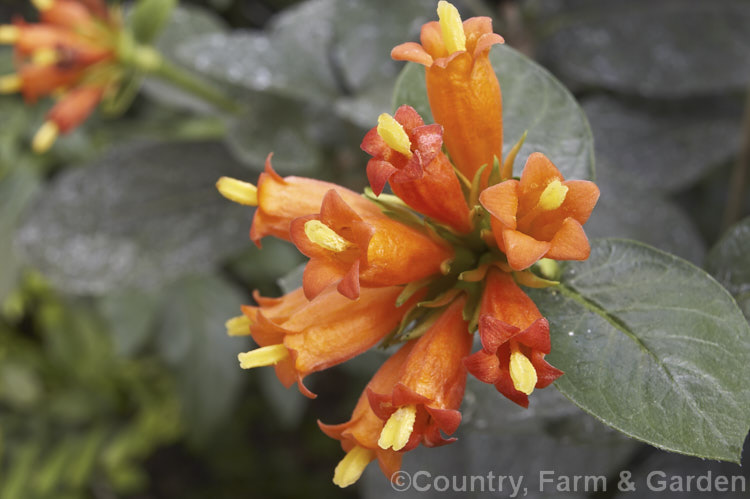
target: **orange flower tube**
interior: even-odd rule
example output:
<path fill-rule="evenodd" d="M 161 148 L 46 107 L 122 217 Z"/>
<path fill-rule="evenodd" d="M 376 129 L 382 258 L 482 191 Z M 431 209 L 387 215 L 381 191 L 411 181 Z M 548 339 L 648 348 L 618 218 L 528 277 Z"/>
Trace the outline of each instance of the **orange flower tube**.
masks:
<path fill-rule="evenodd" d="M 396 327 L 404 315 L 419 297 L 415 297 L 401 307 L 396 307 L 395 301 L 402 290 L 399 286 L 363 289 L 357 302 L 347 299 L 331 288 L 312 301 L 307 301 L 301 288 L 278 299 L 261 299 L 259 307 L 243 307 L 249 333 L 261 348 L 238 355 L 241 365 L 245 369 L 273 364 L 280 381 L 289 388 L 296 381 L 301 392 L 312 399 L 316 396 L 303 385 L 303 378 L 314 372 L 323 370 L 346 361 L 374 346 Z"/>
<path fill-rule="evenodd" d="M 498 247 L 505 252 L 510 266 L 515 270 L 524 270 L 543 257 L 560 260 L 586 260 L 590 253 L 590 246 L 582 226 L 588 219 L 599 197 L 599 189 L 593 182 L 578 180 L 565 181 L 560 172 L 548 158 L 540 153 L 533 153 L 529 157 L 522 173 L 520 181 L 511 179 L 485 189 L 480 195 L 480 203 L 490 213 L 492 228 Z"/>
<path fill-rule="evenodd" d="M 380 116 L 378 126 L 370 130 L 363 139 L 361 148 L 373 157 L 367 164 L 367 175 L 375 195 L 379 195 L 389 180 L 393 192 L 412 208 L 428 217 L 450 226 L 462 234 L 472 230 L 468 207 L 458 179 L 448 158 L 442 151 L 442 127 L 438 125 L 425 125 L 418 113 L 411 106 L 401 106 L 392 118 L 387 113 Z"/>
<path fill-rule="evenodd" d="M 541 315 L 535 304 L 517 285 L 509 274 L 492 267 L 488 273 L 487 282 L 480 307 L 479 332 L 482 345 L 482 349 L 463 360 L 469 372 L 483 382 L 495 385 L 497 390 L 511 400 L 524 407 L 528 407 L 529 402 L 528 397 L 535 388 L 544 388 L 564 373 L 545 362 L 544 358 L 551 350 L 548 322 Z"/>
<path fill-rule="evenodd" d="M 435 122 L 443 126 L 445 131 L 444 139 L 452 161 L 470 181 L 482 165 L 488 165 L 484 176 L 485 182 L 496 157 L 501 161 L 503 140 L 502 119 L 502 100 L 500 86 L 488 57 L 491 45 L 504 42 L 502 37 L 492 32 L 491 18 L 485 17 L 473 17 L 462 23 L 457 10 L 447 2 L 441 1 L 438 5 L 439 22 L 429 22 L 422 27 L 420 39 L 421 45 L 413 42 L 405 43 L 394 48 L 391 53 L 393 59 L 416 62 L 425 65 L 428 98 Z"/>
<path fill-rule="evenodd" d="M 462 297 L 452 303 L 425 334 L 419 338 L 405 362 L 399 380 L 389 392 L 378 392 L 373 389 L 367 390 L 372 411 L 385 423 L 378 442 L 380 448 L 408 451 L 414 449 L 420 442 L 429 447 L 442 445 L 455 440 L 442 438 L 441 431 L 448 435 L 452 434 L 460 424 L 461 415 L 458 409 L 463 398 L 466 379 L 466 370 L 462 361 L 471 352 L 472 336 L 468 331 L 467 324 L 462 315 L 466 299 Z"/>
<path fill-rule="evenodd" d="M 363 213 L 359 214 L 348 205 L 336 190 L 330 190 L 323 199 L 319 214 L 297 218 L 292 222 L 290 232 L 292 241 L 302 253 L 311 258 L 303 274 L 303 287 L 308 298 L 312 299 L 331 284 L 337 283 L 339 292 L 351 299 L 356 299 L 360 292 L 360 286 L 373 287 L 400 285 L 415 281 L 440 272 L 441 264 L 453 256 L 453 251 L 449 246 L 436 242 L 422 232 L 380 214 L 374 216 Z"/>
<path fill-rule="evenodd" d="M 360 213 L 373 216 L 381 213 L 376 205 L 359 194 L 343 187 L 327 182 L 307 178 L 292 176 L 283 178 L 274 171 L 271 164 L 271 153 L 266 160 L 264 173 L 260 175 L 257 187 L 257 199 L 255 203 L 258 207 L 255 213 L 249 236 L 259 247 L 261 238 L 269 235 L 286 240 L 290 240 L 290 224 L 293 219 L 303 216 L 318 213 L 325 194 L 333 188 L 346 202 Z"/>
<path fill-rule="evenodd" d="M 373 412 L 367 395 L 368 391 L 379 393 L 390 392 L 399 379 L 405 362 L 417 340 L 412 340 L 404 345 L 395 353 L 386 360 L 367 385 L 354 408 L 351 418 L 347 422 L 336 425 L 327 425 L 318 421 L 319 426 L 324 433 L 330 437 L 339 440 L 346 455 L 336 468 L 333 481 L 342 488 L 357 482 L 368 463 L 376 458 L 383 474 L 389 478 L 400 469 L 403 454 L 392 449 L 382 449 L 377 444 L 385 423 Z"/>

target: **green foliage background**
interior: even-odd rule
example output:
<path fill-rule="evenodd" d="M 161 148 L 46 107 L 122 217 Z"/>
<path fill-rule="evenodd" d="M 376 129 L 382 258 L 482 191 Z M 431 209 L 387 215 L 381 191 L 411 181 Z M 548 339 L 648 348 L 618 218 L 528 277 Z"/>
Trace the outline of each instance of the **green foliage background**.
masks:
<path fill-rule="evenodd" d="M 212 187 L 220 174 L 254 180 L 270 150 L 279 173 L 312 175 L 362 189 L 366 158 L 358 144 L 379 113 L 391 110 L 391 96 L 400 67 L 387 57 L 394 44 L 416 38 L 420 24 L 434 17 L 434 1 L 304 0 L 212 0 L 180 4 L 155 43 L 171 61 L 220 89 L 239 104 L 239 113 L 227 114 L 151 78 L 126 114 L 116 119 L 98 115 L 43 156 L 31 155 L 28 144 L 48 102 L 31 108 L 15 97 L 0 97 L 0 498 L 82 498 L 399 497 L 375 468 L 368 471 L 359 486 L 343 491 L 329 483 L 341 448 L 317 430 L 316 418 L 331 424 L 347 419 L 356 398 L 382 356 L 378 351 L 309 379 L 319 398 L 311 402 L 292 390 L 284 390 L 269 370 L 240 371 L 235 354 L 251 347 L 249 340 L 225 337 L 223 323 L 249 301 L 252 288 L 273 296 L 288 285 L 277 280 L 303 261 L 288 244 L 267 240 L 260 252 L 246 238 L 252 212 L 224 201 Z M 510 46 L 537 60 L 566 84 L 550 90 L 547 73 L 511 49 L 493 48 L 493 58 L 504 58 L 508 73 L 499 75 L 504 88 L 508 145 L 529 128 L 525 153 L 551 146 L 550 156 L 576 178 L 590 177 L 594 158 L 602 197 L 587 228 L 590 237 L 622 237 L 643 241 L 706 268 L 737 300 L 746 317 L 750 316 L 750 223 L 746 179 L 749 159 L 739 160 L 750 126 L 741 124 L 750 79 L 750 4 L 738 0 L 702 1 L 531 0 L 519 2 L 456 1 L 464 16 L 489 15 Z M 637 477 L 657 468 L 673 474 L 746 474 L 740 467 L 660 451 L 614 432 L 552 389 L 536 393 L 530 410 L 521 410 L 478 383 L 470 383 L 458 442 L 441 449 L 420 449 L 406 456 L 404 468 L 447 474 L 536 474 L 543 468 L 562 474 L 603 474 L 616 481 L 619 470 L 631 469 Z M 644 264 L 621 270 L 648 290 L 627 296 L 634 309 L 663 299 L 646 264 L 677 269 L 662 278 L 672 287 L 698 268 L 649 252 L 633 257 Z M 543 310 L 559 319 L 556 349 L 581 351 L 578 337 L 565 335 L 566 330 L 613 327 L 611 323 L 579 325 L 575 299 L 540 297 Z M 647 442 L 637 429 L 664 423 L 663 414 L 644 413 L 635 393 L 613 400 L 608 424 Z M 565 365 L 560 391 L 584 408 L 598 392 L 585 383 L 628 374 L 586 371 L 585 366 Z M 705 393 L 703 410 L 746 419 L 746 390 L 740 382 L 735 393 Z M 574 282 L 577 290 L 596 291 L 594 275 L 607 259 L 606 243 L 599 243 Z M 34 18 L 28 2 L 14 0 L 0 5 L 2 23 L 19 13 Z M 704 456 L 732 459 L 740 450 L 707 441 Z M 514 98 L 532 92 L 536 97 L 538 115 L 513 104 Z M 697 430 L 679 422 L 673 426 L 675 442 L 689 441 Z M 11 50 L 0 50 L 0 74 L 11 72 Z M 569 108 L 568 90 L 576 94 L 591 128 L 577 107 Z M 697 303 L 719 286 L 694 292 Z M 601 343 L 591 343 L 589 355 L 599 355 Z M 691 352 L 676 352 L 687 363 Z M 708 324 L 701 339 L 711 339 Z"/>

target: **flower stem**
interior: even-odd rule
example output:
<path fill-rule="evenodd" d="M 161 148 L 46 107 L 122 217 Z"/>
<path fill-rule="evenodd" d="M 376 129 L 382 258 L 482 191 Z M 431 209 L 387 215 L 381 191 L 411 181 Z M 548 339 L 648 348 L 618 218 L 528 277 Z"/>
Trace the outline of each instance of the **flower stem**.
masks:
<path fill-rule="evenodd" d="M 200 98 L 225 111 L 236 112 L 238 107 L 236 103 L 224 96 L 221 92 L 165 59 L 160 53 L 150 47 L 138 46 L 132 51 L 132 62 L 133 66 L 144 73 L 156 76 L 167 81 L 183 90 Z"/>

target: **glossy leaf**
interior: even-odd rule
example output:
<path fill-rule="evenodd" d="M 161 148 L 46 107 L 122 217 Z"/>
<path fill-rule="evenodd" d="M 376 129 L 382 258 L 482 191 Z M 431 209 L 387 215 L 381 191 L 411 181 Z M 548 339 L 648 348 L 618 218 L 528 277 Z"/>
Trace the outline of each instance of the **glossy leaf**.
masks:
<path fill-rule="evenodd" d="M 739 148 L 742 103 L 738 99 L 724 98 L 669 102 L 618 99 L 606 96 L 596 96 L 583 101 L 582 106 L 590 121 L 594 135 L 599 176 L 611 175 L 640 188 L 662 191 L 677 191 L 693 184 L 719 165 L 733 157 Z"/>
<path fill-rule="evenodd" d="M 743 442 L 750 426 L 750 389 L 746 382 L 750 374 L 750 327 L 726 289 L 701 270 L 682 260 L 644 245 L 622 240 L 598 240 L 593 245 L 589 261 L 563 265 L 562 286 L 532 293 L 543 314 L 550 319 L 553 348 L 548 360 L 566 373 L 555 383 L 559 390 L 583 409 L 623 433 L 662 449 L 707 458 L 739 462 Z"/>
<path fill-rule="evenodd" d="M 545 153 L 568 179 L 591 179 L 594 173 L 593 141 L 590 128 L 583 112 L 567 89 L 545 69 L 510 47 L 504 45 L 492 47 L 490 58 L 501 85 L 503 100 L 504 155 L 520 139 L 524 131 L 528 130 L 528 136 L 516 160 L 514 174 L 519 175 L 529 153 L 538 152 Z M 397 81 L 393 101 L 394 108 L 402 104 L 408 104 L 414 107 L 429 124 L 432 120 L 426 93 L 423 67 L 414 63 L 408 63 Z"/>
<path fill-rule="evenodd" d="M 17 239 L 27 259 L 57 285 L 70 293 L 103 294 L 111 290 L 126 287 L 154 289 L 185 274 L 211 271 L 222 258 L 250 244 L 240 235 L 245 232 L 250 214 L 248 209 L 227 201 L 217 193 L 214 184 L 220 175 L 243 177 L 246 171 L 237 165 L 222 146 L 214 142 L 126 146 L 84 168 L 69 170 L 60 175 L 33 208 L 20 229 Z"/>
<path fill-rule="evenodd" d="M 750 78 L 750 4 L 740 0 L 719 0 L 708 2 L 701 0 L 666 0 L 658 2 L 647 0 L 632 0 L 626 3 L 613 1 L 576 2 L 587 6 L 578 10 L 570 9 L 557 22 L 557 29 L 542 43 L 540 58 L 566 81 L 587 86 L 596 86 L 630 94 L 671 98 L 701 94 L 715 94 L 746 86 Z"/>

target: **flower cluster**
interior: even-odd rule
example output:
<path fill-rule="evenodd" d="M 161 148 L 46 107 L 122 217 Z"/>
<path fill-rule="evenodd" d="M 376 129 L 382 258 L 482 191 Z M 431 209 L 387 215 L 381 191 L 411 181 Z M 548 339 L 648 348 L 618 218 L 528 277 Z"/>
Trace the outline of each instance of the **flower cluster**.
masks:
<path fill-rule="evenodd" d="M 542 259 L 584 260 L 591 249 L 582 228 L 598 199 L 599 189 L 589 181 L 565 180 L 553 163 L 541 153 L 530 154 L 519 179 L 512 178 L 514 152 L 502 162 L 502 101 L 500 87 L 488 57 L 491 46 L 503 42 L 487 18 L 472 18 L 462 23 L 456 8 L 443 0 L 438 5 L 439 22 L 430 22 L 422 27 L 421 42 L 397 45 L 391 56 L 425 65 L 428 100 L 437 124 L 425 124 L 413 107 L 401 106 L 393 116 L 384 113 L 362 141 L 362 149 L 371 156 L 366 171 L 372 190 L 363 196 L 335 184 L 305 178 L 280 176 L 272 169 L 270 156 L 256 185 L 224 177 L 217 184 L 219 191 L 231 200 L 257 207 L 250 234 L 256 243 L 269 234 L 292 242 L 308 259 L 301 288 L 280 298 L 255 297 L 258 306 L 244 306 L 242 315 L 227 322 L 230 335 L 251 335 L 260 348 L 238 355 L 242 368 L 273 365 L 281 382 L 287 386 L 297 383 L 302 394 L 315 397 L 303 383 L 305 376 L 348 360 L 377 344 L 401 345 L 375 374 L 360 397 L 348 422 L 336 425 L 319 424 L 323 432 L 340 441 L 346 454 L 334 472 L 334 482 L 343 488 L 357 481 L 367 464 L 376 459 L 387 477 L 400 468 L 402 454 L 422 444 L 429 447 L 449 443 L 461 420 L 460 406 L 469 373 L 525 408 L 534 389 L 546 387 L 563 373 L 544 361 L 551 348 L 548 322 L 518 283 L 533 286 L 549 284 L 530 269 Z M 481 348 L 472 354 L 473 332 L 478 331 Z M 382 193 L 388 183 L 394 195 Z"/>
<path fill-rule="evenodd" d="M 33 139 L 33 150 L 40 152 L 47 150 L 61 133 L 66 133 L 80 125 L 91 114 L 103 97 L 122 76 L 117 61 L 117 46 L 121 29 L 121 22 L 116 11 L 109 11 L 102 0 L 32 0 L 40 14 L 40 23 L 27 23 L 19 19 L 13 25 L 0 25 L 0 43 L 14 45 L 17 73 L 0 77 L 0 93 L 22 93 L 27 102 L 34 102 L 43 97 L 52 96 L 58 100 L 47 114 L 47 119 Z"/>

